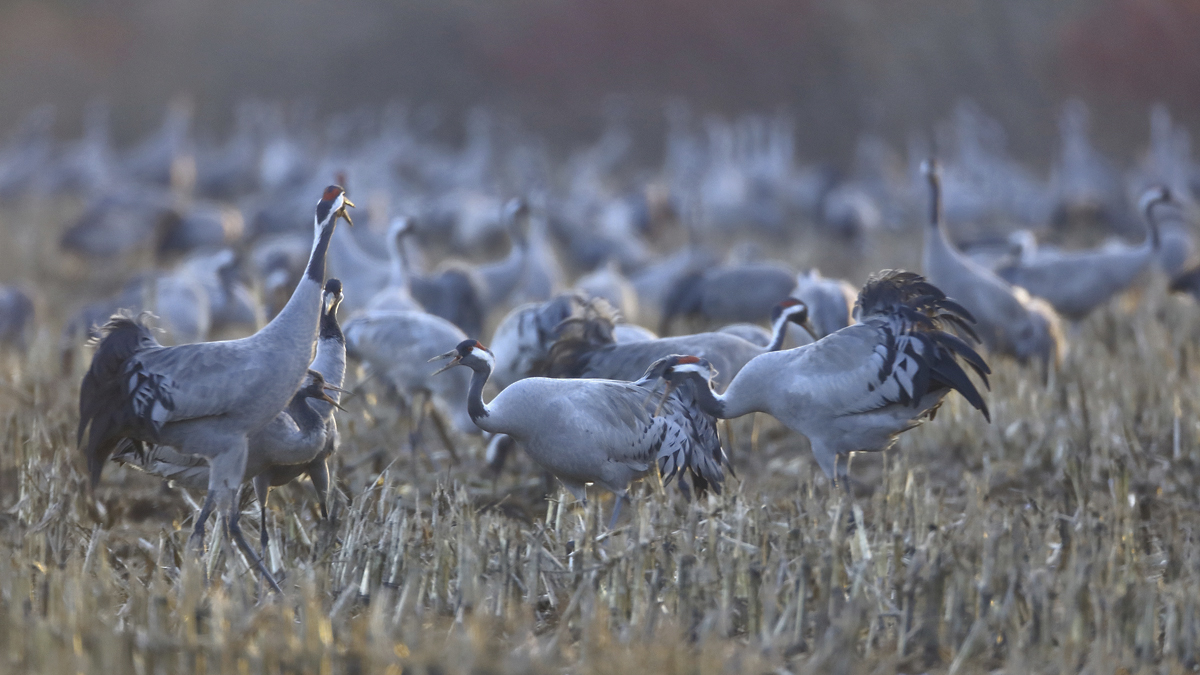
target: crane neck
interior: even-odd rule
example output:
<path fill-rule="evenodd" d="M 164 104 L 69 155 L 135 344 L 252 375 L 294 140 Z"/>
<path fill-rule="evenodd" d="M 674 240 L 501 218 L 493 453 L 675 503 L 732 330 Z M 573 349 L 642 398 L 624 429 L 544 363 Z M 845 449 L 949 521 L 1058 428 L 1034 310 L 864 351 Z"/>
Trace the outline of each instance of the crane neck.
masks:
<path fill-rule="evenodd" d="M 1157 250 L 1160 246 L 1160 232 L 1158 223 L 1155 213 L 1155 207 L 1166 203 L 1167 199 L 1152 199 L 1145 205 L 1144 212 L 1144 217 L 1147 228 L 1146 240 L 1142 245 L 1152 250 Z"/>
<path fill-rule="evenodd" d="M 409 285 L 409 277 L 406 258 L 403 245 L 403 234 L 397 233 L 388 238 L 390 265 L 390 284 L 395 287 L 408 289 Z"/>
<path fill-rule="evenodd" d="M 254 337 L 270 342 L 277 353 L 293 347 L 305 351 L 305 367 L 312 358 L 322 309 L 326 256 L 331 238 L 336 227 L 336 217 L 330 219 L 317 229 L 306 270 L 283 309 Z"/>
<path fill-rule="evenodd" d="M 766 348 L 766 352 L 773 352 L 781 349 L 786 338 L 789 319 L 786 315 L 781 314 L 781 316 L 777 318 L 772 327 L 772 340 Z"/>
<path fill-rule="evenodd" d="M 474 369 L 468 393 L 467 407 L 468 413 L 474 423 L 485 431 L 494 431 L 487 422 L 487 418 L 491 415 L 491 409 L 483 400 L 482 394 L 485 385 L 491 374 L 491 368 Z"/>
<path fill-rule="evenodd" d="M 930 193 L 929 210 L 929 226 L 936 231 L 941 231 L 941 210 L 942 212 L 940 178 L 936 175 L 931 174 L 927 178 Z"/>
<path fill-rule="evenodd" d="M 698 373 L 687 373 L 688 381 L 694 384 L 693 388 L 695 392 L 697 403 L 701 410 L 706 414 L 719 419 L 728 419 L 735 416 L 728 415 L 725 395 L 714 392 L 710 384 Z"/>
<path fill-rule="evenodd" d="M 324 416 L 316 411 L 312 404 L 320 402 L 327 408 L 332 410 L 328 403 L 297 394 L 293 398 L 288 407 L 288 412 L 295 422 L 302 433 L 309 434 L 325 423 Z"/>

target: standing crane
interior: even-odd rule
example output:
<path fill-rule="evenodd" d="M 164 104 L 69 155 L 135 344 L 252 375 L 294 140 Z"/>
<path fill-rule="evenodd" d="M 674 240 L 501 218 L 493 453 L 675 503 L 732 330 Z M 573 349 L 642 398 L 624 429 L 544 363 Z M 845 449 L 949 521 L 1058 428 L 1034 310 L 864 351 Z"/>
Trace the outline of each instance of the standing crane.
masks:
<path fill-rule="evenodd" d="M 367 305 L 367 310 L 423 311 L 423 307 L 412 297 L 408 266 L 403 249 L 403 239 L 413 227 L 413 219 L 406 217 L 397 217 L 391 221 L 387 235 L 387 243 L 389 252 L 390 274 L 387 286 L 374 293 Z"/>
<path fill-rule="evenodd" d="M 1140 210 L 1146 220 L 1147 231 L 1142 244 L 1132 246 L 1119 242 L 1110 242 L 1095 250 L 1071 251 L 1048 247 L 1025 246 L 1014 263 L 996 271 L 999 276 L 1014 285 L 1022 287 L 1032 294 L 1049 302 L 1060 315 L 1079 321 L 1114 296 L 1128 289 L 1159 255 L 1160 245 L 1159 227 L 1154 213 L 1155 207 L 1171 202 L 1170 191 L 1162 185 L 1146 190 L 1140 201 Z"/>
<path fill-rule="evenodd" d="M 338 406 L 346 365 L 344 339 L 335 315 L 343 297 L 341 281 L 330 278 L 326 283 L 316 353 L 304 382 L 289 404 L 266 426 L 250 435 L 243 483 L 251 480 L 261 509 L 260 538 L 265 558 L 268 544 L 267 511 L 270 488 L 287 484 L 302 474 L 308 475 L 318 495 L 318 503 L 322 518 L 328 518 L 327 498 L 330 481 L 327 459 L 337 448 L 339 440 L 333 409 Z M 141 450 L 130 444 L 118 450 L 112 459 L 191 489 L 203 489 L 209 484 L 210 474 L 208 463 L 204 457 L 185 454 L 170 446 L 155 446 Z M 201 518 L 195 526 L 202 531 L 205 523 Z"/>
<path fill-rule="evenodd" d="M 449 320 L 421 311 L 388 311 L 380 310 L 360 314 L 347 322 L 344 329 L 348 357 L 363 362 L 372 376 L 377 375 L 397 393 L 414 415 L 410 443 L 416 447 L 427 412 L 433 405 L 433 421 L 449 452 L 454 456 L 455 449 L 446 434 L 438 408 L 444 407 L 454 428 L 465 434 L 478 433 L 467 412 L 465 402 L 469 384 L 466 372 L 434 379 L 435 367 L 427 363 L 444 345 L 465 339 L 465 334 Z"/>
<path fill-rule="evenodd" d="M 855 303 L 858 322 L 807 346 L 759 355 L 744 366 L 723 394 L 713 392 L 711 382 L 717 375 L 709 361 L 692 355 L 673 356 L 662 370 L 669 387 L 689 378 L 702 386 L 697 389 L 699 410 L 718 419 L 730 419 L 754 412 L 770 413 L 788 427 L 808 437 L 817 462 L 827 477 L 842 483 L 847 478 L 848 462 L 839 466 L 839 458 L 860 451 L 881 451 L 889 448 L 899 434 L 917 426 L 923 418 L 932 417 L 946 395 L 955 389 L 990 422 L 988 406 L 959 361 L 963 362 L 987 384 L 990 368 L 969 344 L 945 329 L 956 329 L 971 337 L 971 313 L 917 274 L 887 270 L 870 278 Z"/>
<path fill-rule="evenodd" d="M 929 281 L 970 311 L 977 321 L 978 333 L 989 350 L 1008 354 L 1022 361 L 1038 359 L 1048 371 L 1050 365 L 1059 361 L 1065 346 L 1057 314 L 1049 304 L 1031 296 L 1023 289 L 1011 285 L 992 272 L 959 252 L 949 241 L 941 223 L 941 193 L 940 170 L 935 161 L 923 163 L 922 170 L 928 182 L 930 192 L 929 231 L 926 235 L 923 257 L 923 269 Z"/>
<path fill-rule="evenodd" d="M 123 440 L 138 446 L 148 443 L 175 447 L 182 453 L 207 458 L 210 468 L 208 491 L 201 516 L 219 508 L 226 512 L 227 532 L 275 589 L 279 589 L 262 560 L 248 546 L 239 525 L 238 496 L 247 461 L 249 435 L 267 425 L 287 405 L 304 380 L 317 341 L 322 302 L 326 252 L 340 216 L 352 224 L 345 209 L 353 206 L 340 186 L 327 186 L 315 209 L 313 245 L 306 271 L 284 309 L 253 336 L 236 340 L 165 347 L 159 344 L 140 321 L 120 316 L 113 317 L 102 330 L 99 344 L 81 386 L 78 443 L 87 461 L 92 486 L 97 484 L 107 460 Z M 202 547 L 203 529 L 194 530 L 188 544 L 194 550 Z"/>
<path fill-rule="evenodd" d="M 728 464 L 714 425 L 692 415 L 677 399 L 666 397 L 656 410 L 650 386 L 655 383 L 647 378 L 637 383 L 594 379 L 565 380 L 533 377 L 510 384 L 488 404 L 482 400 L 482 391 L 495 365 L 494 355 L 476 340 L 468 339 L 433 360 L 452 359 L 439 373 L 460 365 L 473 371 L 466 405 L 470 416 L 479 429 L 496 434 L 505 434 L 521 445 L 536 463 L 555 476 L 576 499 L 586 501 L 586 485 L 599 484 L 618 497 L 608 527 L 614 527 L 631 482 L 658 464 L 666 483 L 683 470 L 691 474 L 697 492 L 710 487 L 717 493 L 724 479 L 723 466 Z"/>

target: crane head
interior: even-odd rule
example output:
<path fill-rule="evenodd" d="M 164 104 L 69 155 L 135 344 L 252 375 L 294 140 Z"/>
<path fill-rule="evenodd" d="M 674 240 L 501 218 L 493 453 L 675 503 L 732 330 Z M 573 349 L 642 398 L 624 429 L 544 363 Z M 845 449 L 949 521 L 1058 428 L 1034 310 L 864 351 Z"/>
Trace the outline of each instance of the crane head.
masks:
<path fill-rule="evenodd" d="M 389 226 L 389 236 L 394 239 L 403 237 L 413 232 L 415 225 L 415 219 L 410 216 L 398 216 L 393 218 Z"/>
<path fill-rule="evenodd" d="M 692 355 L 671 355 L 657 360 L 649 367 L 639 383 L 645 385 L 659 379 L 666 381 L 666 386 L 660 401 L 654 412 L 654 416 L 658 415 L 669 396 L 683 379 L 680 373 L 697 373 L 704 381 L 707 386 L 711 386 L 711 381 L 718 374 L 708 361 Z"/>
<path fill-rule="evenodd" d="M 819 338 L 810 320 L 808 306 L 802 301 L 793 297 L 789 297 L 779 303 L 772 309 L 771 320 L 772 327 L 776 326 L 782 321 L 790 322 L 800 326 L 809 334 L 813 341 L 817 341 Z"/>
<path fill-rule="evenodd" d="M 326 392 L 328 391 L 335 391 L 341 393 L 347 393 L 343 389 L 329 383 L 325 382 L 324 377 L 317 371 L 309 370 L 306 375 L 305 379 L 297 395 L 304 398 L 314 398 L 326 402 L 343 411 L 346 411 L 341 405 Z"/>
<path fill-rule="evenodd" d="M 437 375 L 458 365 L 464 365 L 476 371 L 485 371 L 490 373 L 494 367 L 495 361 L 493 353 L 477 340 L 468 339 L 459 343 L 455 349 L 430 359 L 430 363 L 441 360 L 452 359 L 449 363 L 432 374 Z"/>
<path fill-rule="evenodd" d="M 316 223 L 318 227 L 334 224 L 339 216 L 344 218 L 349 225 L 354 226 L 347 212 L 346 208 L 355 206 L 347 197 L 344 189 L 338 185 L 330 185 L 325 190 L 321 199 L 316 208 Z"/>
<path fill-rule="evenodd" d="M 325 313 L 328 315 L 336 315 L 337 310 L 343 299 L 343 286 L 341 281 L 336 278 L 331 278 L 326 281 L 323 298 L 325 305 Z"/>

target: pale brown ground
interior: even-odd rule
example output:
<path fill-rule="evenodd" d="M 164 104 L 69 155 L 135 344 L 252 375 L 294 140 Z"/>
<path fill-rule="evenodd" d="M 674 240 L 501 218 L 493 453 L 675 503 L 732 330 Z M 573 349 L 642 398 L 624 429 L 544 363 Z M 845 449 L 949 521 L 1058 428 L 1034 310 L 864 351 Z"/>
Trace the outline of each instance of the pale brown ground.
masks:
<path fill-rule="evenodd" d="M 1138 296 L 1114 302 L 1075 332 L 1071 355 L 1047 387 L 1033 371 L 993 358 L 992 425 L 952 395 L 933 422 L 905 435 L 890 453 L 856 459 L 852 473 L 864 486 L 852 499 L 833 494 L 808 454 L 806 441 L 763 417 L 760 453 L 749 450 L 749 421 L 735 422 L 737 473 L 724 495 L 689 503 L 646 482 L 614 533 L 602 530 L 612 501 L 596 492 L 587 509 L 545 500 L 541 475 L 520 454 L 495 482 L 486 472 L 478 439 L 456 438 L 461 464 L 453 467 L 434 433 L 425 434 L 427 453 L 409 453 L 404 419 L 381 402 L 357 396 L 341 419 L 340 489 L 332 525 L 318 524 L 311 485 L 299 484 L 275 492 L 271 565 L 282 571 L 283 597 L 270 596 L 243 558 L 210 533 L 210 552 L 196 565 L 182 556 L 197 495 L 188 495 L 131 470 L 110 465 L 93 499 L 73 441 L 80 370 L 60 377 L 54 349 L 65 308 L 117 286 L 121 274 L 69 264 L 53 252 L 57 231 L 78 207 L 26 204 L 0 210 L 0 257 L 4 280 L 34 280 L 41 295 L 39 337 L 28 357 L 4 355 L 0 384 L 0 672 L 188 673 L 192 672 L 623 673 L 1122 672 L 1190 672 L 1200 656 L 1200 577 L 1196 339 L 1200 313 L 1187 299 L 1164 297 L 1159 276 Z M 917 265 L 920 242 L 910 235 L 877 245 L 851 268 L 858 283 L 874 268 Z M 812 242 L 797 242 L 793 263 L 818 259 Z M 243 521 L 256 528 L 254 508 Z"/>

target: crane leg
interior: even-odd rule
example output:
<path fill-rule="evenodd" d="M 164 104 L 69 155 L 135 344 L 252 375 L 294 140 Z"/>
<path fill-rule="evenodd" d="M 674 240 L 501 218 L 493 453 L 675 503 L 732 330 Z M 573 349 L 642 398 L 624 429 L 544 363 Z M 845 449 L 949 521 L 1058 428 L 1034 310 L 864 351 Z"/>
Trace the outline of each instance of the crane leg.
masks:
<path fill-rule="evenodd" d="M 726 432 L 726 436 L 728 440 L 728 446 L 731 452 L 736 451 L 736 442 L 733 430 L 732 421 L 730 420 L 721 420 Z"/>
<path fill-rule="evenodd" d="M 616 498 L 614 504 L 613 511 L 608 524 L 608 529 L 611 530 L 615 528 L 620 514 L 623 503 L 628 500 L 627 493 L 614 493 Z"/>
<path fill-rule="evenodd" d="M 445 423 L 437 409 L 433 404 L 432 398 L 428 398 L 426 404 L 429 408 L 428 415 L 433 421 L 436 430 L 441 440 L 448 451 L 454 464 L 459 465 L 461 461 L 457 454 L 453 443 L 449 437 Z"/>
<path fill-rule="evenodd" d="M 282 590 L 266 566 L 262 558 L 257 555 L 249 545 L 244 536 L 239 523 L 241 513 L 235 496 L 234 502 L 227 519 L 227 528 L 230 536 L 276 593 L 282 594 Z"/>
<path fill-rule="evenodd" d="M 261 474 L 253 479 L 253 487 L 260 506 L 260 540 L 262 548 L 262 555 L 264 559 L 268 556 L 269 535 L 268 528 L 268 503 L 270 491 L 269 479 L 265 474 Z"/>
<path fill-rule="evenodd" d="M 318 504 L 321 517 L 322 520 L 328 520 L 328 509 L 327 505 L 330 480 L 328 464 L 326 458 L 320 458 L 315 460 L 309 465 L 307 473 L 318 495 Z"/>
<path fill-rule="evenodd" d="M 751 452 L 756 455 L 759 453 L 760 422 L 759 413 L 751 413 Z"/>
<path fill-rule="evenodd" d="M 216 498 L 214 491 L 209 490 L 201 509 L 197 515 L 194 527 L 188 541 L 188 549 L 194 552 L 203 552 L 204 535 L 206 522 L 214 509 Z"/>
<path fill-rule="evenodd" d="M 412 427 L 409 436 L 411 450 L 414 457 L 419 446 L 422 452 L 437 471 L 441 469 L 435 459 L 421 443 L 422 437 L 422 431 L 430 399 L 428 392 L 417 392 L 412 403 L 411 410 L 413 416 Z M 416 402 L 419 397 L 421 402 Z"/>

